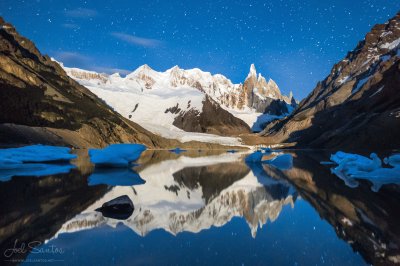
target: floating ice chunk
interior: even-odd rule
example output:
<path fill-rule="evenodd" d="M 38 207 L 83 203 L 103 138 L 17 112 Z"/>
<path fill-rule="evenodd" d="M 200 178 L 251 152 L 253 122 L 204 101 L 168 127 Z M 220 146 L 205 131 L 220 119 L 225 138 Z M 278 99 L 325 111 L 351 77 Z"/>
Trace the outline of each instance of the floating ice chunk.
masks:
<path fill-rule="evenodd" d="M 96 168 L 94 172 L 89 176 L 88 181 L 88 185 L 92 186 L 102 184 L 113 186 L 131 186 L 144 184 L 145 182 L 139 175 L 138 173 L 127 168 Z"/>
<path fill-rule="evenodd" d="M 69 173 L 71 169 L 75 168 L 75 166 L 70 164 L 50 164 L 30 163 L 24 164 L 20 163 L 17 167 L 11 168 L 0 168 L 0 181 L 8 181 L 14 176 L 34 176 L 36 177 L 41 176 L 45 176 L 61 174 Z"/>
<path fill-rule="evenodd" d="M 275 167 L 281 170 L 287 170 L 292 168 L 293 166 L 293 159 L 292 155 L 288 154 L 281 154 L 270 160 L 266 160 L 261 162 L 266 163 Z"/>
<path fill-rule="evenodd" d="M 253 162 L 253 163 L 257 162 L 261 162 L 262 158 L 264 155 L 261 150 L 258 150 L 249 155 L 245 158 L 245 162 L 251 162 L 249 163 Z"/>
<path fill-rule="evenodd" d="M 174 153 L 179 154 L 183 152 L 187 152 L 185 151 L 187 150 L 181 149 L 179 147 L 174 149 L 169 150 L 169 151 Z"/>
<path fill-rule="evenodd" d="M 383 168 L 380 158 L 373 152 L 370 156 L 371 159 L 357 154 L 348 154 L 343 152 L 339 152 L 331 156 L 331 160 L 339 164 L 337 167 L 331 169 L 332 173 L 333 173 L 340 178 L 350 187 L 357 187 L 358 183 L 355 179 L 360 179 L 369 180 L 373 184 L 371 188 L 374 192 L 378 192 L 382 185 L 387 184 L 400 184 L 400 155 L 398 154 L 393 155 L 385 159 L 385 163 L 387 163 L 394 166 L 394 168 Z"/>
<path fill-rule="evenodd" d="M 390 165 L 394 167 L 399 166 L 400 166 L 400 154 L 395 154 L 393 155 L 392 155 L 386 158 L 384 158 L 384 161 L 385 163 Z"/>
<path fill-rule="evenodd" d="M 364 156 L 355 154 L 348 154 L 341 152 L 340 156 L 335 155 L 331 156 L 331 160 L 336 162 L 339 165 L 335 168 L 337 171 L 341 171 L 347 174 L 351 172 L 358 171 L 373 171 L 373 170 L 381 167 L 382 163 L 379 157 L 375 153 L 371 153 L 370 159 Z"/>
<path fill-rule="evenodd" d="M 103 149 L 90 149 L 89 152 L 90 159 L 92 163 L 96 164 L 96 166 L 109 167 L 126 167 L 132 162 L 137 160 L 140 156 L 143 151 L 146 150 L 146 146 L 139 144 L 112 144 L 107 147 Z"/>
<path fill-rule="evenodd" d="M 77 157 L 75 154 L 70 154 L 70 148 L 66 147 L 62 147 L 41 145 L 32 145 L 18 148 L 0 149 L 0 168 L 6 168 L 6 169 L 18 167 L 19 164 L 30 162 L 40 162 L 63 161 L 68 161 Z"/>

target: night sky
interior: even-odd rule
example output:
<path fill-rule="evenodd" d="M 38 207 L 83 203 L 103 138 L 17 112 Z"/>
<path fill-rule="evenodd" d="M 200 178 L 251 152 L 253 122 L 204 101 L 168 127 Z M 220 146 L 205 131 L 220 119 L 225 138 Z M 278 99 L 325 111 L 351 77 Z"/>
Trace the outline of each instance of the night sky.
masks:
<path fill-rule="evenodd" d="M 251 63 L 255 63 L 257 70 L 267 77 L 273 78 L 285 94 L 292 90 L 296 98 L 303 98 L 314 88 L 317 81 L 323 79 L 329 72 L 333 64 L 340 60 L 360 41 L 375 23 L 383 23 L 400 10 L 400 0 L 336 1 L 311 0 L 307 1 L 296 0 L 280 1 L 175 1 L 171 0 L 159 1 L 82 1 L 76 0 L 60 1 L 42 0 L 14 1 L 0 0 L 0 14 L 7 21 L 15 25 L 19 33 L 33 40 L 42 53 L 48 54 L 70 67 L 78 67 L 107 73 L 118 72 L 125 74 L 146 63 L 156 70 L 163 71 L 177 64 L 184 69 L 197 67 L 214 74 L 221 73 L 236 83 L 243 82 L 248 72 Z"/>

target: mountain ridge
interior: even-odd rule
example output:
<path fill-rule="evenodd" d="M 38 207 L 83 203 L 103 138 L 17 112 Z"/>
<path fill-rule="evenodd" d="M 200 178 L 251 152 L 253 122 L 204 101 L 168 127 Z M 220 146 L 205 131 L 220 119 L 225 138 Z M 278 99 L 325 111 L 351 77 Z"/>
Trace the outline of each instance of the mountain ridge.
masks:
<path fill-rule="evenodd" d="M 275 142 L 286 142 L 293 143 L 300 147 L 336 148 L 340 147 L 364 149 L 385 149 L 398 148 L 400 144 L 399 138 L 400 132 L 400 55 L 399 51 L 400 45 L 400 13 L 399 13 L 384 24 L 376 24 L 370 32 L 366 34 L 364 40 L 360 41 L 354 50 L 349 52 L 344 59 L 334 65 L 330 73 L 323 81 L 319 82 L 314 90 L 303 100 L 292 114 L 284 119 L 270 123 L 260 134 Z"/>

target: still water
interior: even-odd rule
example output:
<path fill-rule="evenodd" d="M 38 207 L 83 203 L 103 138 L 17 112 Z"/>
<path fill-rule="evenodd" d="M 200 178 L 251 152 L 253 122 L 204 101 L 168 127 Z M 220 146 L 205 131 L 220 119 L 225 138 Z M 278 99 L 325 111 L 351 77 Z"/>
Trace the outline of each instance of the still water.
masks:
<path fill-rule="evenodd" d="M 319 164 L 330 156 L 328 152 L 304 151 L 284 151 L 293 155 L 293 168 L 281 169 L 266 164 L 244 163 L 245 154 L 207 151 L 192 151 L 176 154 L 166 151 L 146 151 L 132 171 L 128 169 L 96 169 L 90 164 L 85 150 L 77 151 L 79 158 L 72 162 L 76 167 L 66 173 L 43 176 L 16 176 L 0 181 L 0 232 L 1 264 L 52 265 L 309 265 L 384 265 L 400 263 L 400 187 L 396 185 L 385 185 L 377 192 L 373 192 L 369 181 L 361 181 L 357 188 L 348 187 L 342 180 L 331 174 L 329 166 Z M 133 204 L 132 209 L 129 204 L 118 210 L 105 211 L 103 205 L 122 196 Z"/>

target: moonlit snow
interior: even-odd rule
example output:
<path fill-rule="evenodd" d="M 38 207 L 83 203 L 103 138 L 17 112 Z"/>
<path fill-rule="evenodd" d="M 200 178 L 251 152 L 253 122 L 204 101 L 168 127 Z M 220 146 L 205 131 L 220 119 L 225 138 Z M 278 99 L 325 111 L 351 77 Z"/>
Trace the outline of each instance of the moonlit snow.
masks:
<path fill-rule="evenodd" d="M 89 154 L 91 162 L 97 166 L 114 167 L 127 167 L 132 162 L 136 161 L 140 156 L 143 151 L 146 150 L 146 146 L 139 144 L 112 144 L 107 147 L 103 149 L 90 149 Z"/>
<path fill-rule="evenodd" d="M 370 158 L 361 155 L 345 153 L 340 151 L 331 156 L 331 160 L 337 164 L 337 166 L 331 169 L 334 174 L 340 178 L 350 187 L 357 187 L 358 183 L 357 179 L 369 180 L 372 184 L 371 189 L 375 192 L 379 191 L 382 185 L 389 184 L 400 184 L 400 155 L 396 154 L 385 158 L 384 163 L 394 167 L 388 167 L 382 166 L 382 161 L 375 153 L 371 153 Z"/>

